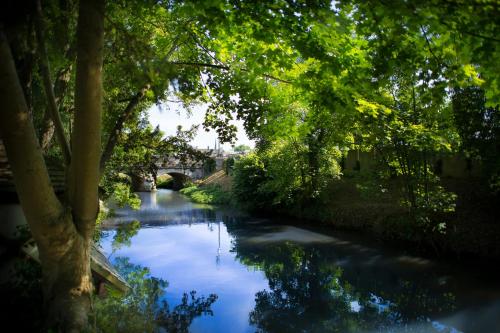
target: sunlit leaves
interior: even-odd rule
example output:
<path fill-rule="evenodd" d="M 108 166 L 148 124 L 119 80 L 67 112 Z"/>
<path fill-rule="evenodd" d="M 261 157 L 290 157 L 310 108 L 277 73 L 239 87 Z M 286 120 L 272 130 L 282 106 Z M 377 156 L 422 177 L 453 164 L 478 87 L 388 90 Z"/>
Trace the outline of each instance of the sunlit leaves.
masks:
<path fill-rule="evenodd" d="M 358 99 L 357 101 L 358 105 L 356 109 L 361 113 L 366 114 L 375 118 L 380 114 L 378 113 L 382 113 L 387 115 L 391 113 L 391 110 L 383 105 L 374 102 L 370 102 L 366 100 L 362 99 Z"/>

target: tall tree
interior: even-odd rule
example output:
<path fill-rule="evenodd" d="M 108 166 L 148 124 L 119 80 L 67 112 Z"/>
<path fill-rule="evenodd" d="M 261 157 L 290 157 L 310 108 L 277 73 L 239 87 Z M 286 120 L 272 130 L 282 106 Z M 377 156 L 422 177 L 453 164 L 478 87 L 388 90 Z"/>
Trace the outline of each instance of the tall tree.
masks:
<path fill-rule="evenodd" d="M 52 187 L 21 85 L 7 38 L 3 29 L 0 33 L 0 97 L 4 104 L 0 119 L 0 129 L 12 170 L 18 195 L 33 236 L 37 243 L 42 265 L 44 295 L 48 314 L 48 325 L 66 331 L 81 331 L 87 322 L 87 315 L 90 308 L 93 287 L 90 269 L 90 245 L 98 209 L 98 192 L 100 151 L 102 95 L 102 70 L 104 23 L 104 0 L 99 0 L 81 1 L 79 8 L 77 38 L 77 66 L 75 93 L 75 118 L 71 156 L 68 156 L 69 168 L 67 199 L 63 200 L 57 198 Z"/>

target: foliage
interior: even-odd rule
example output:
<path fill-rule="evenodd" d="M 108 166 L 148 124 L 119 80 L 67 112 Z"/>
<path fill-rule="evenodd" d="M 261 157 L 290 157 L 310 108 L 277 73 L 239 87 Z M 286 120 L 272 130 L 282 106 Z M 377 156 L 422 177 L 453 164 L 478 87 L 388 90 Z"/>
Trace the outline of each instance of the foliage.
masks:
<path fill-rule="evenodd" d="M 500 189 L 498 180 L 500 176 L 500 160 L 497 153 L 500 149 L 500 111 L 498 105 L 495 107 L 486 107 L 486 100 L 484 90 L 478 87 L 468 87 L 464 88 L 458 88 L 454 90 L 452 102 L 454 121 L 463 144 L 462 149 L 472 158 L 481 161 L 483 170 L 483 174 L 493 191 L 498 193 Z"/>
<path fill-rule="evenodd" d="M 189 294 L 184 294 L 180 304 L 170 309 L 169 305 L 162 298 L 168 285 L 166 281 L 151 276 L 148 268 L 130 263 L 128 258 L 115 258 L 115 266 L 132 288 L 125 296 L 109 288 L 107 297 L 101 298 L 96 298 L 94 304 L 93 317 L 95 324 L 95 332 L 161 332 L 165 330 L 169 332 L 187 332 L 192 321 L 197 317 L 203 315 L 214 315 L 210 307 L 218 298 L 213 293 L 207 297 L 196 297 L 196 292 L 192 290 Z"/>
<path fill-rule="evenodd" d="M 137 234 L 141 226 L 139 221 L 136 220 L 131 222 L 122 224 L 116 228 L 116 232 L 111 243 L 112 253 L 110 256 L 115 252 L 124 246 L 129 247 L 131 244 L 131 238 Z"/>
<path fill-rule="evenodd" d="M 249 152 L 251 149 L 251 147 L 247 145 L 246 145 L 243 144 L 239 145 L 233 148 L 234 151 L 237 152 L 242 153 Z"/>
<path fill-rule="evenodd" d="M 112 197 L 119 207 L 121 208 L 127 205 L 133 209 L 137 211 L 140 207 L 141 202 L 137 194 L 131 192 L 130 187 L 125 184 L 121 183 L 116 183 Z"/>
<path fill-rule="evenodd" d="M 284 140 L 276 141 L 271 145 L 259 148 L 256 152 L 247 155 L 241 158 L 236 162 L 234 172 L 234 184 L 233 191 L 237 199 L 251 208 L 263 208 L 272 209 L 273 207 L 290 208 L 296 205 L 302 206 L 319 197 L 321 192 L 331 180 L 338 178 L 340 170 L 337 160 L 339 153 L 334 147 L 323 146 L 317 147 L 315 142 L 308 136 L 305 143 L 300 143 L 295 140 L 289 141 Z"/>
<path fill-rule="evenodd" d="M 232 192 L 234 195 L 238 203 L 251 209 L 256 209 L 267 208 L 274 194 L 260 191 L 260 186 L 269 178 L 266 172 L 264 164 L 256 154 L 248 154 L 235 162 L 233 175 L 234 179 Z"/>
<path fill-rule="evenodd" d="M 201 187 L 194 185 L 181 189 L 180 192 L 188 197 L 193 201 L 199 203 L 207 204 L 211 204 L 226 205 L 231 203 L 231 194 L 223 190 L 220 185 L 214 184 Z"/>
<path fill-rule="evenodd" d="M 449 106 L 441 100 L 432 100 L 432 94 L 435 87 L 427 83 L 416 84 L 414 75 L 401 72 L 398 76 L 394 76 L 390 84 L 386 86 L 387 93 L 379 98 L 379 103 L 372 103 L 362 100 L 358 101 L 359 125 L 362 134 L 357 137 L 354 143 L 358 147 L 369 148 L 377 152 L 379 163 L 379 172 L 374 174 L 382 183 L 398 177 L 401 181 L 403 194 L 401 202 L 416 218 L 417 226 L 433 232 L 443 232 L 444 228 L 440 219 L 433 221 L 433 215 L 454 212 L 456 195 L 445 190 L 439 183 L 439 178 L 434 172 L 433 158 L 438 155 L 456 151 L 459 143 L 457 135 L 453 125 Z"/>
<path fill-rule="evenodd" d="M 108 164 L 102 186 L 108 196 L 115 190 L 110 184 L 117 181 L 116 173 L 152 174 L 155 181 L 158 164 L 165 158 L 177 159 L 186 169 L 203 160 L 206 170 L 211 170 L 213 162 L 197 155 L 188 143 L 194 134 L 194 128 L 184 132 L 180 127 L 176 136 L 164 138 L 162 133 L 148 124 L 144 111 L 153 104 L 173 98 L 188 108 L 196 102 L 209 103 L 204 126 L 215 128 L 222 141 L 234 139 L 233 117 L 243 120 L 247 131 L 257 142 L 257 155 L 264 164 L 268 179 L 248 191 L 258 190 L 270 206 L 303 205 L 318 198 L 328 182 L 341 175 L 338 165 L 341 153 L 351 149 L 376 150 L 381 157 L 380 183 L 393 173 L 403 179 L 404 204 L 412 210 L 451 210 L 453 194 L 446 196 L 432 171 L 431 156 L 437 153 L 458 151 L 462 140 L 465 149 L 479 151 L 470 144 L 474 126 L 481 126 L 481 114 L 494 127 L 497 121 L 491 105 L 498 103 L 499 90 L 495 62 L 498 57 L 498 26 L 494 21 L 496 5 L 490 2 L 465 4 L 450 2 L 437 6 L 437 2 L 387 4 L 381 1 L 370 4 L 357 0 L 303 2 L 275 1 L 254 6 L 244 1 L 220 1 L 202 3 L 195 1 L 175 1 L 167 3 L 114 3 L 108 6 L 105 49 L 106 75 L 104 85 L 105 95 L 104 138 L 112 138 L 118 123 L 123 122 L 112 159 Z M 62 55 L 56 51 L 58 46 L 70 44 L 75 28 L 75 10 L 47 5 L 46 16 L 55 29 L 49 39 L 50 60 L 58 73 L 67 69 L 73 58 L 72 52 Z M 480 154 L 488 165 L 490 183 L 494 188 L 498 181 L 498 160 L 483 149 Z M 35 112 L 45 99 L 33 88 Z M 452 88 L 453 92 L 456 127 L 452 123 L 450 100 Z M 122 113 L 139 94 L 136 108 L 130 113 Z M 72 96 L 61 95 L 63 110 Z M 239 145 L 234 151 L 248 151 L 249 146 Z M 43 118 L 38 111 L 33 113 L 38 124 Z M 63 112 L 63 121 L 69 122 L 71 116 Z M 58 148 L 54 147 L 48 154 L 57 154 Z M 41 86 L 36 76 L 33 87 Z M 20 55 L 30 50 L 19 48 Z M 59 24 L 63 16 L 67 25 Z M 437 204 L 440 198 L 446 198 L 445 202 Z"/>
<path fill-rule="evenodd" d="M 228 175 L 232 175 L 233 173 L 234 166 L 235 162 L 235 158 L 234 157 L 230 157 L 226 159 L 225 159 L 223 163 L 223 168 L 227 176 Z"/>
<path fill-rule="evenodd" d="M 208 175 L 214 172 L 216 168 L 216 163 L 215 159 L 211 158 L 207 158 L 203 163 L 203 170 L 205 175 Z"/>
<path fill-rule="evenodd" d="M 486 92 L 486 104 L 497 103 L 499 90 L 493 60 L 498 57 L 498 25 L 494 23 L 495 4 L 471 5 L 447 3 L 437 7 L 436 2 L 388 4 L 346 0 L 333 4 L 319 1 L 305 5 L 279 1 L 255 7 L 240 1 L 231 5 L 224 1 L 197 6 L 189 2 L 183 6 L 200 15 L 200 26 L 210 31 L 210 35 L 199 38 L 205 47 L 214 51 L 213 67 L 207 68 L 205 88 L 210 107 L 206 116 L 206 125 L 215 128 L 223 139 L 231 140 L 233 136 L 229 125 L 234 116 L 244 121 L 246 130 L 257 142 L 256 155 L 236 165 L 234 194 L 239 201 L 249 206 L 270 208 L 298 206 L 300 210 L 320 197 L 327 184 L 340 175 L 339 164 L 342 154 L 349 150 L 376 151 L 380 168 L 373 176 L 379 187 L 395 177 L 400 180 L 401 204 L 413 214 L 418 225 L 425 220 L 426 230 L 443 230 L 441 216 L 454 211 L 456 195 L 444 189 L 433 166 L 436 155 L 459 152 L 461 141 L 452 118 L 451 93 L 453 88 L 480 85 Z M 482 17 L 477 20 L 475 11 L 480 12 Z M 217 17 L 214 24 L 206 18 Z M 499 178 L 493 174 L 492 185 Z"/>
<path fill-rule="evenodd" d="M 3 309 L 0 317 L 4 323 L 16 326 L 18 330 L 25 331 L 42 331 L 44 323 L 44 316 L 42 286 L 42 273 L 41 266 L 36 262 L 25 257 L 24 259 L 15 261 L 14 267 L 11 268 L 10 276 L 9 280 L 4 278 L 0 285 L 0 297 L 9 305 Z"/>
<path fill-rule="evenodd" d="M 498 146 L 498 104 L 500 100 L 498 73 L 499 45 L 498 4 L 494 1 L 402 1 L 398 2 L 347 0 L 333 1 L 267 1 L 257 5 L 247 1 L 115 1 L 107 4 L 105 12 L 103 106 L 102 136 L 106 142 L 103 147 L 83 146 L 103 150 L 102 163 L 101 198 L 114 197 L 120 205 L 139 206 L 122 173 L 141 176 L 152 174 L 155 181 L 158 166 L 164 158 L 176 158 L 185 169 L 204 161 L 209 169 L 212 162 L 188 145 L 196 129 L 178 130 L 177 135 L 166 138 L 160 130 L 149 125 L 145 112 L 150 106 L 173 99 L 189 108 L 197 102 L 209 103 L 204 126 L 215 128 L 222 141 L 235 141 L 233 118 L 242 119 L 249 136 L 257 141 L 257 151 L 236 162 L 234 170 L 234 194 L 239 201 L 255 209 L 302 208 L 315 203 L 331 181 L 341 176 L 339 162 L 347 150 L 375 151 L 380 160 L 372 179 L 382 188 L 389 178 L 399 180 L 402 204 L 428 231 L 439 232 L 445 230 L 440 217 L 453 211 L 456 197 L 442 186 L 432 164 L 432 156 L 463 151 L 482 162 L 484 175 L 493 191 L 500 189 Z M 2 34 L 6 34 L 30 116 L 38 132 L 45 155 L 63 161 L 61 147 L 50 145 L 54 129 L 47 104 L 55 104 L 61 115 L 63 136 L 75 133 L 75 92 L 67 87 L 76 86 L 76 35 L 77 7 L 75 2 L 50 0 L 42 4 L 47 37 L 41 43 L 34 38 L 36 15 L 30 5 L 14 15 L 10 3 L 0 15 Z M 51 67 L 55 102 L 44 91 L 40 69 Z M 218 201 L 218 189 L 192 191 L 200 201 Z M 47 48 L 49 66 L 41 66 L 43 46 Z M 101 129 L 97 120 L 87 134 Z"/>

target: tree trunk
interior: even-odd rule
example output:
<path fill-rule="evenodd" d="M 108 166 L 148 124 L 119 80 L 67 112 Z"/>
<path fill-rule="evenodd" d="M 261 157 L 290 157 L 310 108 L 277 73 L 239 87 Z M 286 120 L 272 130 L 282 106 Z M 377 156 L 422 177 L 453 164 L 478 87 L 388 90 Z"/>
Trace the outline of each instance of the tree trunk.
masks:
<path fill-rule="evenodd" d="M 66 166 L 70 163 L 71 156 L 69 144 L 65 135 L 63 126 L 58 109 L 58 100 L 54 92 L 54 88 L 52 84 L 49 61 L 45 46 L 45 29 L 42 14 L 41 1 L 37 0 L 37 13 L 35 17 L 36 34 L 38 45 L 39 65 L 43 80 L 43 84 L 48 107 L 53 123 L 54 128 Z"/>
<path fill-rule="evenodd" d="M 12 169 L 16 188 L 23 211 L 39 250 L 42 268 L 48 324 L 63 331 L 81 331 L 85 326 L 90 303 L 91 282 L 89 253 L 90 237 L 82 237 L 77 232 L 69 209 L 65 209 L 54 193 L 25 100 L 6 38 L 0 30 L 0 98 L 3 102 L 3 108 L 0 114 L 0 131 L 6 150 L 9 163 Z"/>
<path fill-rule="evenodd" d="M 58 232 L 53 234 L 49 243 L 38 245 L 42 265 L 44 304 L 46 311 L 47 327 L 65 332 L 79 332 L 86 327 L 91 304 L 91 298 L 93 287 L 90 265 L 91 238 L 85 238 L 76 231 L 70 212 L 62 217 L 63 221 L 57 221 L 64 227 Z"/>
<path fill-rule="evenodd" d="M 104 21 L 104 0 L 87 0 L 80 2 L 77 37 L 78 51 L 75 102 L 75 126 L 73 134 L 73 159 L 70 166 L 70 179 L 68 183 L 69 201 L 63 205 L 55 195 L 35 132 L 7 39 L 0 25 L 0 99 L 2 106 L 0 113 L 0 132 L 13 173 L 17 193 L 25 216 L 33 236 L 38 246 L 42 266 L 44 293 L 47 312 L 48 327 L 67 332 L 80 332 L 85 328 L 91 303 L 92 282 L 90 268 L 90 258 L 91 244 L 98 208 L 98 197 L 101 121 L 103 25 Z"/>
<path fill-rule="evenodd" d="M 99 208 L 98 201 L 98 188 L 100 175 L 99 168 L 101 149 L 102 80 L 103 47 L 104 33 L 104 0 L 89 0 L 80 2 L 77 32 L 77 62 L 76 73 L 74 125 L 72 135 L 72 157 L 69 171 L 68 184 L 68 195 L 76 227 L 79 233 L 85 237 L 92 237 Z"/>

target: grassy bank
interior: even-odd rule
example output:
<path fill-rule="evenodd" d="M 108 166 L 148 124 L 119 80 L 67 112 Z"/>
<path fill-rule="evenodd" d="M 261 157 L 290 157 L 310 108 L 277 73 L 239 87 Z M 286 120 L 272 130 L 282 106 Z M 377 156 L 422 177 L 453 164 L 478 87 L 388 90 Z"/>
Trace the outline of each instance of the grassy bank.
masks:
<path fill-rule="evenodd" d="M 232 205 L 236 203 L 233 200 L 231 192 L 232 184 L 232 177 L 228 175 L 222 170 L 221 170 L 214 173 L 200 182 L 198 185 L 193 185 L 180 190 L 180 193 L 188 197 L 193 202 L 208 204 L 225 205 Z"/>
<path fill-rule="evenodd" d="M 181 189 L 180 193 L 186 196 L 194 202 L 198 203 L 209 204 L 226 205 L 231 203 L 231 197 L 230 192 L 223 190 L 221 186 L 216 184 L 201 186 L 199 187 L 195 185 L 185 188 Z"/>

